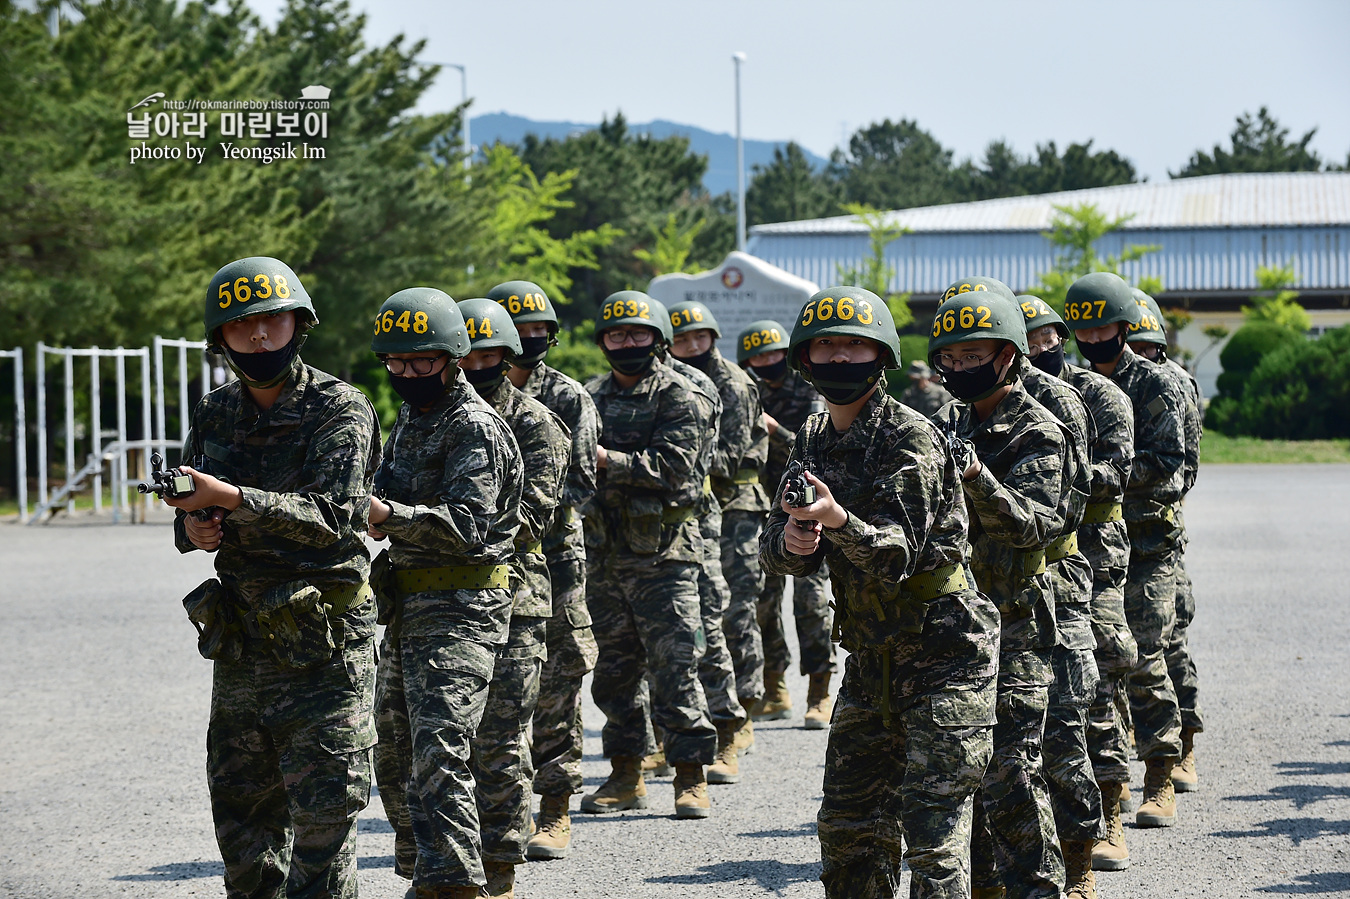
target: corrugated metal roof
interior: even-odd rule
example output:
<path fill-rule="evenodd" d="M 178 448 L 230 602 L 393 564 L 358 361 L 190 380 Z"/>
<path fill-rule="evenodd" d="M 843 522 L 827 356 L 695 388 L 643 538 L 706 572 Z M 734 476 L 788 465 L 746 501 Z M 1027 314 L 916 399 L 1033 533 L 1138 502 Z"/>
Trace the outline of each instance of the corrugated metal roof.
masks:
<path fill-rule="evenodd" d="M 1350 173 L 1259 173 L 1217 175 L 899 210 L 888 214 L 889 221 L 918 232 L 1038 232 L 1048 230 L 1055 215 L 1054 207 L 1093 204 L 1108 217 L 1134 216 L 1120 230 L 1326 226 L 1350 224 Z M 765 237 L 795 234 L 864 234 L 866 229 L 851 215 L 820 219 L 753 226 L 752 235 Z"/>

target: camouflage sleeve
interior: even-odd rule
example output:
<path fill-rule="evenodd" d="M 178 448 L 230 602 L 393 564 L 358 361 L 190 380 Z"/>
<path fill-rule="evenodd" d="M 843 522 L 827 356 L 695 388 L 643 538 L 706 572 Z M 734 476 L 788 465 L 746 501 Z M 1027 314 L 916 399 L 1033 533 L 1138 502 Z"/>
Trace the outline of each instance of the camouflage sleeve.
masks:
<path fill-rule="evenodd" d="M 584 506 L 596 493 L 596 469 L 599 423 L 597 408 L 587 391 L 575 391 L 566 417 L 571 431 L 571 459 L 563 491 L 563 504 L 574 507 Z"/>
<path fill-rule="evenodd" d="M 1133 410 L 1127 395 L 1110 383 L 1096 386 L 1088 396 L 1097 438 L 1091 448 L 1092 496 L 1101 499 L 1108 497 L 1119 498 L 1123 493 L 1131 470 L 1134 451 Z"/>
<path fill-rule="evenodd" d="M 995 541 L 1017 549 L 1036 549 L 1049 545 L 1066 526 L 1061 507 L 1062 476 L 1064 465 L 1063 454 L 1068 451 L 1063 434 L 1057 427 L 1037 427 L 1028 431 L 1021 445 L 1021 454 L 1001 483 L 984 465 L 971 480 L 963 482 L 965 494 L 970 500 L 971 509 L 978 518 L 987 534 Z"/>
<path fill-rule="evenodd" d="M 688 486 L 698 466 L 699 448 L 704 445 L 704 422 L 697 402 L 688 388 L 673 380 L 660 394 L 656 418 L 662 424 L 653 434 L 650 444 L 643 450 L 631 452 L 608 451 L 606 482 L 610 486 L 628 486 L 672 496 L 681 496 L 688 493 Z"/>
<path fill-rule="evenodd" d="M 1185 441 L 1185 457 L 1183 473 L 1183 493 L 1188 493 L 1196 482 L 1200 458 L 1200 444 L 1203 434 L 1203 419 L 1195 394 L 1191 392 L 1187 386 L 1183 385 L 1182 394 L 1185 400 L 1186 407 L 1183 425 Z"/>
<path fill-rule="evenodd" d="M 781 501 L 784 486 L 781 482 L 773 489 L 771 507 L 760 536 L 760 549 L 759 560 L 764 571 L 770 574 L 804 577 L 816 573 L 825 560 L 825 540 L 821 541 L 819 550 L 811 556 L 803 556 L 787 551 L 784 536 L 784 529 L 788 526 L 789 516 L 782 510 Z M 804 458 L 809 422 L 798 432 L 787 463 Z"/>
<path fill-rule="evenodd" d="M 519 469 L 519 454 L 514 438 L 499 419 L 476 415 L 455 424 L 459 432 L 452 451 L 446 453 L 439 505 L 407 504 L 386 500 L 392 510 L 389 518 L 378 526 L 380 530 L 425 550 L 453 555 L 466 555 L 481 547 L 488 538 L 491 521 L 498 515 L 499 499 L 506 486 L 511 471 Z"/>
<path fill-rule="evenodd" d="M 546 418 L 532 419 L 529 426 L 518 433 L 524 482 L 519 514 L 520 526 L 516 542 L 517 546 L 527 547 L 539 542 L 553 522 L 553 517 L 562 494 L 563 480 L 567 470 L 569 441 L 561 428 Z"/>
<path fill-rule="evenodd" d="M 722 477 L 733 478 L 739 469 L 741 462 L 754 444 L 760 424 L 760 405 L 758 397 L 742 390 L 734 382 L 722 394 L 722 411 L 719 421 L 719 434 L 713 457 L 711 472 Z"/>
<path fill-rule="evenodd" d="M 1185 464 L 1186 448 L 1184 421 L 1185 400 L 1180 389 L 1168 378 L 1158 376 L 1155 380 L 1159 390 L 1153 398 L 1135 410 L 1137 424 L 1134 461 L 1128 486 L 1132 489 L 1146 488 L 1168 481 Z"/>
<path fill-rule="evenodd" d="M 825 537 L 865 574 L 881 580 L 898 583 L 911 575 L 931 522 L 937 520 L 943 500 L 943 470 L 949 459 L 945 445 L 939 443 L 935 429 L 916 425 L 895 433 L 881 454 L 889 469 L 871 481 L 869 494 L 875 497 L 875 512 L 864 521 L 851 511 L 843 527 L 824 531 Z"/>
<path fill-rule="evenodd" d="M 328 546 L 354 531 L 360 533 L 367 528 L 368 501 L 371 473 L 380 456 L 378 422 L 368 401 L 354 390 L 338 397 L 330 414 L 315 430 L 308 445 L 299 489 L 289 493 L 272 492 L 250 487 L 241 487 L 242 503 L 230 516 L 238 524 L 251 525 L 269 533 L 307 546 Z"/>

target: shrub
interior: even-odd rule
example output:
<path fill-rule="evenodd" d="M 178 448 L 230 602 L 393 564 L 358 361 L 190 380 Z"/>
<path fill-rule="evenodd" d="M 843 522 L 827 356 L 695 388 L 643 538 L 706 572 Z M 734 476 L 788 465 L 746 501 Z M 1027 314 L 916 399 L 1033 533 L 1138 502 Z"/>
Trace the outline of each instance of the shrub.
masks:
<path fill-rule="evenodd" d="M 1225 432 L 1263 437 L 1305 440 L 1350 437 L 1350 329 L 1349 325 L 1326 333 L 1320 340 L 1283 343 L 1262 357 L 1251 373 L 1242 396 L 1221 413 L 1226 419 Z"/>

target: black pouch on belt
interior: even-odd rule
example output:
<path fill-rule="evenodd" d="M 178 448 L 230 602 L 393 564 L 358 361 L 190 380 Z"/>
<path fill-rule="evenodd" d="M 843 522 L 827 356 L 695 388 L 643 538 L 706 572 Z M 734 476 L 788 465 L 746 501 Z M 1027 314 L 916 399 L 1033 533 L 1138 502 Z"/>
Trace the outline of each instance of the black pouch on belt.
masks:
<path fill-rule="evenodd" d="M 377 624 L 384 626 L 390 626 L 394 624 L 398 611 L 398 602 L 395 572 L 389 557 L 389 552 L 385 548 L 372 560 L 369 583 L 374 593 L 377 607 Z"/>
<path fill-rule="evenodd" d="M 229 601 L 228 593 L 218 579 L 212 578 L 203 582 L 183 599 L 183 604 L 190 620 L 198 632 L 198 648 L 201 655 L 208 660 L 229 662 L 238 661 L 242 654 L 243 642 L 242 625 Z"/>
<path fill-rule="evenodd" d="M 258 597 L 256 614 L 260 638 L 267 643 L 278 663 L 299 669 L 310 668 L 328 661 L 337 647 L 328 615 L 329 607 L 323 603 L 321 591 L 303 580 L 296 580 L 268 589 Z"/>

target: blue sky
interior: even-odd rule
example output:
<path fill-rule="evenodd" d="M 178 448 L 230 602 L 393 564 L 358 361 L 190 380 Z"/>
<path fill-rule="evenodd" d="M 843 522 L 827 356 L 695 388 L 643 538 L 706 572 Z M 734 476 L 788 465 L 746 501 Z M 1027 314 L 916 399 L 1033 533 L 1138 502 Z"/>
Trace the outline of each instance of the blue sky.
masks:
<path fill-rule="evenodd" d="M 884 2 L 880 0 L 679 2 L 433 2 L 429 0 L 353 0 L 353 7 L 366 11 L 371 42 L 384 42 L 398 34 L 428 39 L 427 59 L 466 64 L 473 113 L 505 111 L 537 119 L 592 122 L 621 109 L 633 122 L 661 118 L 727 132 L 734 131 L 733 51 L 749 54 L 743 70 L 744 131 L 747 137 L 797 141 L 823 156 L 861 125 L 884 118 L 914 118 L 960 156 L 978 155 L 992 138 L 1005 138 L 1022 154 L 1048 138 L 1063 146 L 1091 138 L 1132 158 L 1141 173 L 1157 180 L 1182 165 L 1195 149 L 1226 140 L 1237 114 L 1264 105 L 1296 136 L 1316 125 L 1315 150 L 1342 164 L 1350 148 L 1350 3 L 1343 0 L 1188 2 Z M 423 101 L 423 110 L 444 110 L 460 101 L 459 73 L 447 69 Z M 250 0 L 267 21 L 276 18 L 279 0 Z"/>

